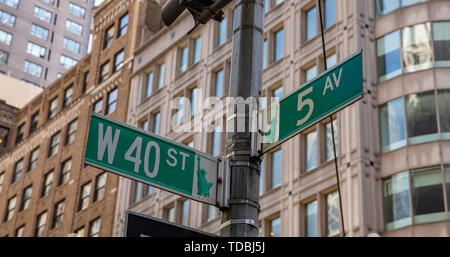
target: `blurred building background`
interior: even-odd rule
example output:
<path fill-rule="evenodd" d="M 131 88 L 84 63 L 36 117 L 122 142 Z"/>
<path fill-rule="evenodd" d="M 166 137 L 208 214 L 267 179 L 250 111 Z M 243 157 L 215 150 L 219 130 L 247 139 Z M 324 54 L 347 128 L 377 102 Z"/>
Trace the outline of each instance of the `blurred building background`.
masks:
<path fill-rule="evenodd" d="M 86 140 L 89 114 L 94 111 L 172 139 L 216 156 L 223 156 L 225 135 L 220 129 L 225 127 L 226 116 L 209 125 L 209 133 L 175 133 L 169 124 L 177 111 L 182 110 L 185 114 L 178 119 L 180 124 L 207 114 L 208 110 L 200 111 L 199 100 L 212 96 L 223 99 L 228 95 L 234 1 L 224 10 L 225 18 L 221 23 L 212 21 L 187 34 L 194 24 L 187 12 L 170 27 L 161 26 L 160 8 L 165 1 L 109 1 L 93 9 L 92 52 L 21 109 L 0 101 L 2 136 L 0 163 L 0 236 L 65 236 L 73 232 L 83 236 L 123 236 L 126 210 L 130 210 L 217 234 L 221 223 L 221 212 L 216 208 L 84 165 L 82 158 Z M 264 52 L 262 96 L 280 98 L 290 94 L 324 71 L 325 62 L 329 68 L 363 49 L 364 98 L 333 116 L 336 134 L 345 231 L 347 236 L 365 236 L 374 232 L 386 236 L 450 236 L 450 172 L 450 2 L 443 0 L 289 0 L 265 0 Z M 261 166 L 260 197 L 261 210 L 259 224 L 261 236 L 342 236 L 330 123 L 328 119 L 313 126 L 264 155 Z M 322 54 L 318 1 L 322 1 L 325 29 L 326 57 Z M 179 102 L 173 110 L 169 103 L 181 96 L 189 98 L 191 105 Z"/>

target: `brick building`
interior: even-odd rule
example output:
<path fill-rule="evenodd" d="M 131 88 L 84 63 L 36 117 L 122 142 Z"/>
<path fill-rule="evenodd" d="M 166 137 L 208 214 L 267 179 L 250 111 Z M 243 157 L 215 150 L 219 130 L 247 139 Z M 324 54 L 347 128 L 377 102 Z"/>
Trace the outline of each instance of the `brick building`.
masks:
<path fill-rule="evenodd" d="M 4 154 L 0 156 L 0 236 L 66 236 L 73 233 L 83 236 L 111 236 L 112 232 L 117 195 L 118 177 L 83 164 L 83 159 L 90 113 L 94 111 L 124 122 L 127 112 L 130 74 L 132 65 L 134 48 L 143 36 L 159 29 L 160 25 L 158 18 L 159 6 L 151 1 L 115 1 L 109 0 L 94 9 L 92 31 L 93 37 L 92 52 L 20 110 L 11 110 L 15 117 L 9 122 L 8 145 Z M 150 8 L 154 12 L 152 17 L 144 19 L 147 10 L 151 15 Z M 153 22 L 154 16 L 159 22 Z"/>

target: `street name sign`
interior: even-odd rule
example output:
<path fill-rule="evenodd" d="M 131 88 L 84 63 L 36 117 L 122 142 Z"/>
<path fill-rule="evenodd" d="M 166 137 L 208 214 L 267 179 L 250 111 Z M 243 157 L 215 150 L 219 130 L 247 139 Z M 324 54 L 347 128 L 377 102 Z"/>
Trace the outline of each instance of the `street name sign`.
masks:
<path fill-rule="evenodd" d="M 288 96 L 284 97 L 278 102 L 272 105 L 264 111 L 262 120 L 264 126 L 268 127 L 262 138 L 264 153 L 270 150 L 316 123 L 355 102 L 363 97 L 362 60 L 362 53 L 360 52 L 345 60 L 340 64 L 322 74 L 312 81 Z"/>
<path fill-rule="evenodd" d="M 151 133 L 111 119 L 103 115 L 92 113 L 90 120 L 89 131 L 84 160 L 86 164 L 168 191 L 208 204 L 217 205 L 219 159 L 198 151 L 194 149 Z"/>
<path fill-rule="evenodd" d="M 124 233 L 124 237 L 216 237 L 215 235 L 211 234 L 198 230 L 159 219 L 138 213 L 128 211 L 126 214 L 126 219 Z"/>

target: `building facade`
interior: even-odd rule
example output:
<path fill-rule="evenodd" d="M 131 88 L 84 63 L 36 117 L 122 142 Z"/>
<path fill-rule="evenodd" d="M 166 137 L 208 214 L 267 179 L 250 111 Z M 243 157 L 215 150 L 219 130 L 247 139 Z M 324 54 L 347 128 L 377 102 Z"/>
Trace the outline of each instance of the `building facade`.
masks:
<path fill-rule="evenodd" d="M 1 0 L 0 5 L 0 72 L 42 88 L 47 87 L 84 57 L 88 52 L 93 9 L 95 0 L 75 0 L 71 1 L 49 0 Z"/>
<path fill-rule="evenodd" d="M 92 33 L 93 37 L 92 52 L 25 106 L 16 112 L 10 123 L 6 153 L 0 156 L 0 236 L 66 236 L 74 233 L 80 236 L 112 236 L 118 184 L 118 177 L 84 164 L 84 150 L 87 138 L 90 113 L 97 112 L 117 120 L 125 121 L 128 103 L 129 85 L 134 49 L 144 34 L 160 29 L 159 15 L 160 7 L 151 1 L 117 1 L 109 0 L 94 9 Z M 141 19 L 148 13 L 153 16 L 147 19 Z"/>
<path fill-rule="evenodd" d="M 384 236 L 449 236 L 450 178 L 449 106 L 450 14 L 449 1 L 317 0 L 288 1 L 278 0 L 266 0 L 265 7 L 263 82 L 261 96 L 270 98 L 261 107 L 267 106 L 272 101 L 288 95 L 324 71 L 325 62 L 329 68 L 357 52 L 363 51 L 364 98 L 334 115 L 333 121 L 335 129 L 344 224 L 340 222 L 339 198 L 335 172 L 330 119 L 325 120 L 309 128 L 262 157 L 260 188 L 260 236 L 340 236 L 345 226 L 345 236 L 364 236 L 376 232 Z M 193 25 L 192 18 L 186 13 L 173 24 L 147 39 L 136 51 L 132 74 L 127 123 L 142 128 L 216 156 L 223 156 L 225 141 L 224 129 L 226 117 L 206 118 L 214 115 L 216 106 L 198 104 L 209 97 L 220 100 L 226 97 L 230 74 L 233 1 L 225 10 L 225 19 L 220 23 L 212 21 L 186 35 Z M 114 232 L 115 236 L 122 236 L 127 209 L 217 234 L 221 223 L 220 211 L 216 208 L 120 177 Z M 322 1 L 325 28 L 326 56 L 322 53 L 318 1 Z M 204 132 L 176 132 L 174 128 L 181 124 L 194 127 L 199 119 Z"/>

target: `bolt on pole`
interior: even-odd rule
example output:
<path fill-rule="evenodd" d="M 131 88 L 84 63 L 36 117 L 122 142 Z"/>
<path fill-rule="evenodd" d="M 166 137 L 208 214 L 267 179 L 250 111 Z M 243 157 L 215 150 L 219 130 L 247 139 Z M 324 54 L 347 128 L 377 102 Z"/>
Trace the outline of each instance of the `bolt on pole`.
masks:
<path fill-rule="evenodd" d="M 250 129 L 252 123 L 250 119 L 251 106 L 245 106 L 245 113 L 238 113 L 238 108 L 233 106 L 233 115 L 227 119 L 226 140 L 226 156 L 230 171 L 230 190 L 229 207 L 222 210 L 223 211 L 220 235 L 227 237 L 258 237 L 259 203 L 259 194 L 260 160 L 259 156 L 252 156 L 252 136 L 257 136 Z M 231 65 L 229 92 L 230 97 L 240 97 L 245 100 L 249 98 L 259 99 L 262 82 L 263 42 L 264 0 L 235 0 Z M 237 131 L 238 123 L 245 121 L 245 132 Z"/>

